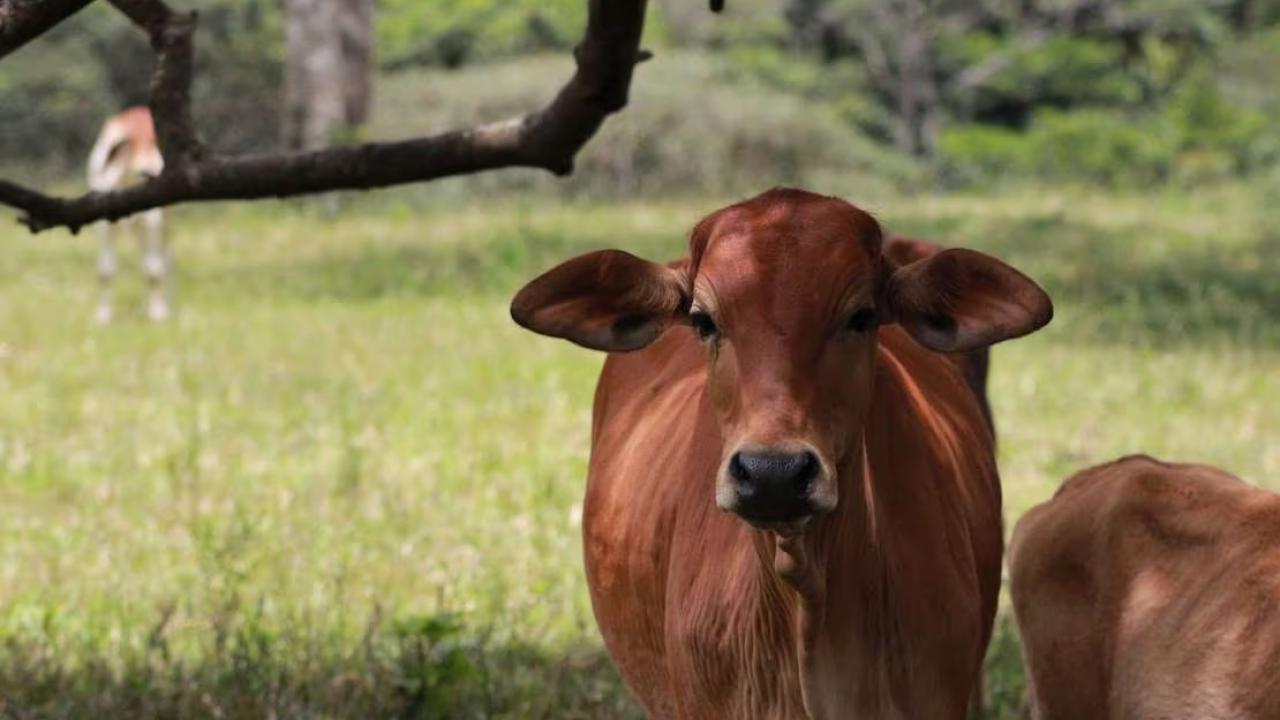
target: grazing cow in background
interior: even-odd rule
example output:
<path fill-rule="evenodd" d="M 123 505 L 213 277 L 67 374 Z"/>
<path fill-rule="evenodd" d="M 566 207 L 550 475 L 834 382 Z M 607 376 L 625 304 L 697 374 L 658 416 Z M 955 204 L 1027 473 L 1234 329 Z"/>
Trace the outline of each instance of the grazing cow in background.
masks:
<path fill-rule="evenodd" d="M 1280 496 L 1258 489 L 1223 471 L 1203 465 L 1169 464 L 1144 456 L 1132 456 L 1080 472 L 1064 483 L 1053 499 L 1029 511 L 1018 523 L 1009 549 L 1013 600 L 1028 670 L 1033 717 L 1039 720 L 1113 719 L 1206 720 L 1274 720 L 1280 717 Z"/>
<path fill-rule="evenodd" d="M 963 353 L 1033 331 L 1050 321 L 1052 304 L 1036 283 L 993 257 L 953 248 L 899 268 L 883 255 L 880 227 L 871 216 L 843 200 L 782 188 L 718 211 L 700 222 L 691 234 L 691 257 L 664 267 L 614 249 L 578 256 L 532 281 L 513 299 L 512 317 L 525 328 L 612 353 L 605 362 L 595 399 L 592 448 L 583 519 L 585 561 L 594 610 L 606 644 L 624 680 L 653 719 L 919 718 L 960 720 L 974 688 L 996 610 L 1003 549 L 1000 492 L 990 431 L 957 363 L 940 353 Z"/>
<path fill-rule="evenodd" d="M 157 145 L 150 111 L 144 107 L 133 107 L 109 118 L 105 121 L 90 154 L 87 167 L 88 184 L 93 191 L 102 192 L 116 190 L 144 177 L 160 175 L 164 163 Z M 131 224 L 140 223 L 139 236 L 143 266 L 149 285 L 147 313 L 152 320 L 163 320 L 169 316 L 169 274 L 171 265 L 164 224 L 164 210 L 155 207 L 125 221 Z M 113 223 L 102 223 L 98 268 L 100 286 L 96 317 L 98 323 L 108 323 L 112 317 L 112 282 L 118 270 L 119 263 L 113 236 Z"/>

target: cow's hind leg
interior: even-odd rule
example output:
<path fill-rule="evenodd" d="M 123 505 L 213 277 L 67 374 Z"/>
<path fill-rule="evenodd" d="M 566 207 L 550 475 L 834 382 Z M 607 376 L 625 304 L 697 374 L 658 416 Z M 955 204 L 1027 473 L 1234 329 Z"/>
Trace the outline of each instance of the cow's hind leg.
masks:
<path fill-rule="evenodd" d="M 119 261 L 114 244 L 113 231 L 115 225 L 111 222 L 100 222 L 99 227 L 100 244 L 97 265 L 97 270 L 99 287 L 95 318 L 99 324 L 108 324 L 112 318 L 112 284 L 119 267 Z"/>
<path fill-rule="evenodd" d="M 170 317 L 170 278 L 171 262 L 165 229 L 163 210 L 156 208 L 142 213 L 142 243 L 143 267 L 148 281 L 148 301 L 147 312 L 149 319 L 157 321 Z"/>

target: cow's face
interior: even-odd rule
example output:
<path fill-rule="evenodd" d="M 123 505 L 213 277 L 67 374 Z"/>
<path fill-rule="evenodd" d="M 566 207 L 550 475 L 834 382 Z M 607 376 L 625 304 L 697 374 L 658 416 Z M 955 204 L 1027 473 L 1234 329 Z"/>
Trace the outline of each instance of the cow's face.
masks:
<path fill-rule="evenodd" d="M 697 225 L 692 235 L 690 260 L 675 267 L 657 265 L 616 250 L 577 257 L 529 283 L 513 300 L 512 315 L 524 327 L 594 348 L 625 352 L 643 347 L 673 326 L 687 326 L 705 350 L 708 364 L 708 391 L 723 438 L 715 498 L 718 506 L 759 527 L 794 531 L 815 514 L 834 510 L 839 500 L 837 469 L 856 462 L 873 392 L 878 325 L 899 322 L 922 345 L 943 352 L 968 351 L 1029 332 L 1045 324 L 1052 314 L 1048 298 L 1032 281 L 998 260 L 972 251 L 949 250 L 899 268 L 882 256 L 880 227 L 868 214 L 840 200 L 793 190 L 775 190 L 712 214 Z"/>
<path fill-rule="evenodd" d="M 841 201 L 795 192 L 776 192 L 713 214 L 697 226 L 693 232 L 689 320 L 709 356 L 708 387 L 724 441 L 716 492 L 718 506 L 760 526 L 793 526 L 818 513 L 834 509 L 838 501 L 837 470 L 852 451 L 867 413 L 872 388 L 877 327 L 883 315 L 880 231 L 872 217 Z"/>

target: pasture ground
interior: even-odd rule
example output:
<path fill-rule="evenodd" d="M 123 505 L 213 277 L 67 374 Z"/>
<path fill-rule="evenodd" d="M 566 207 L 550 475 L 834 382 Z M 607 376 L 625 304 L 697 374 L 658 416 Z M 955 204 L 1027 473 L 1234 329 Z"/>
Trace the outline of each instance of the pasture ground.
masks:
<path fill-rule="evenodd" d="M 525 278 L 578 251 L 615 245 L 657 259 L 679 254 L 690 225 L 722 200 L 587 205 L 536 197 L 455 203 L 407 192 L 347 200 L 338 214 L 315 202 L 180 208 L 172 212 L 178 267 L 176 321 L 156 326 L 142 320 L 142 282 L 131 243 L 119 287 L 118 323 L 105 330 L 92 325 L 94 233 L 30 235 L 6 221 L 0 233 L 0 718 L 218 717 L 639 718 L 600 648 L 582 577 L 577 521 L 588 444 L 590 399 L 601 355 L 521 332 L 507 318 L 506 303 Z M 1075 469 L 1134 451 L 1216 464 L 1280 490 L 1280 227 L 1259 194 L 1237 187 L 1189 194 L 1115 196 L 1077 190 L 894 199 L 868 204 L 892 230 L 997 253 L 1041 281 L 1056 299 L 1057 317 L 1049 329 L 994 351 L 991 392 L 999 429 L 1008 526 Z M 1016 641 L 1006 618 L 993 646 L 988 682 L 994 717 L 1015 719 L 1024 713 Z"/>

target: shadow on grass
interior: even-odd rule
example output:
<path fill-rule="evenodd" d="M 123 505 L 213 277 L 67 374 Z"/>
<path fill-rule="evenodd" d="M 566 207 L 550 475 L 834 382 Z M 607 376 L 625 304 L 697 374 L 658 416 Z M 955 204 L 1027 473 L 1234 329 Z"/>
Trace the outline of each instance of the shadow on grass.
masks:
<path fill-rule="evenodd" d="M 74 669 L 67 669 L 65 655 L 39 639 L 7 639 L 0 651 L 0 717 L 33 720 L 85 718 L 227 718 L 354 718 L 455 719 L 482 718 L 637 720 L 643 716 L 627 694 L 602 648 L 595 646 L 576 647 L 556 654 L 525 644 L 497 644 L 459 624 L 450 614 L 401 619 L 387 626 L 372 624 L 361 642 L 346 645 L 275 634 L 251 625 L 227 634 L 218 633 L 212 647 L 195 661 L 183 659 L 164 639 L 163 632 L 153 632 L 142 650 L 129 650 L 127 657 L 114 657 L 106 647 L 77 651 Z"/>
<path fill-rule="evenodd" d="M 76 668 L 67 670 L 58 649 L 38 638 L 6 638 L 0 648 L 0 718 L 19 720 L 218 718 L 227 720 L 315 718 L 490 719 L 640 720 L 644 715 L 625 690 L 602 647 L 581 645 L 556 654 L 525 644 L 497 644 L 466 628 L 451 614 L 404 618 L 385 625 L 373 620 L 362 639 L 347 646 L 273 633 L 250 623 L 232 632 L 216 631 L 212 650 L 199 661 L 183 660 L 165 639 L 164 620 L 139 650 L 116 658 L 102 645 L 77 652 Z M 986 720 L 1025 720 L 1028 715 L 1016 628 L 1010 615 L 1000 614 L 986 660 Z"/>

